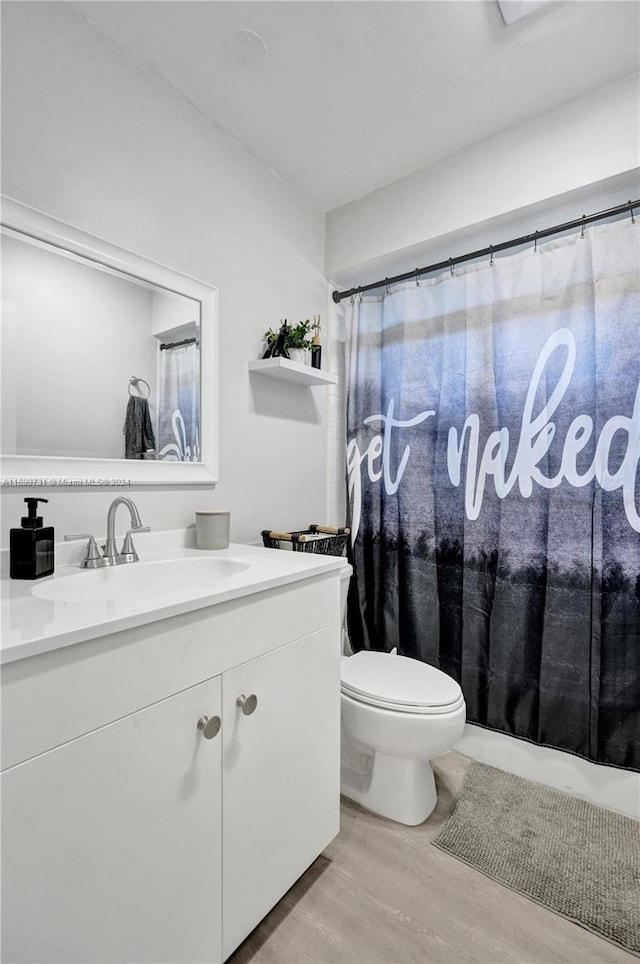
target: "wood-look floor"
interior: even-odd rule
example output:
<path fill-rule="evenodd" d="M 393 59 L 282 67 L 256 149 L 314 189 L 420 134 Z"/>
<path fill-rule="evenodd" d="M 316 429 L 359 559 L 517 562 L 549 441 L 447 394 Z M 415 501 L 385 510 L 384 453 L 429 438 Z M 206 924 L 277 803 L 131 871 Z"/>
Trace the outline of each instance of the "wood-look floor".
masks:
<path fill-rule="evenodd" d="M 638 961 L 636 957 L 495 882 L 430 844 L 440 827 L 471 760 L 453 751 L 433 761 L 438 789 L 438 806 L 429 819 L 413 829 L 375 816 L 343 798 L 340 834 L 229 959 L 229 964 L 406 964 L 557 964 L 620 964 Z"/>

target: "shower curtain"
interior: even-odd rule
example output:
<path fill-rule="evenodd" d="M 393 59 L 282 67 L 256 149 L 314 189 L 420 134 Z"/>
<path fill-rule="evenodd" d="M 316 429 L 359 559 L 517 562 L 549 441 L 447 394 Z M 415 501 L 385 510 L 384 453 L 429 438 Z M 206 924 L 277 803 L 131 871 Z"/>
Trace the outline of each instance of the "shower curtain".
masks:
<path fill-rule="evenodd" d="M 200 462 L 200 447 L 199 442 L 200 422 L 199 401 L 200 397 L 199 346 L 195 343 L 160 350 L 159 400 L 158 405 L 158 460 Z"/>
<path fill-rule="evenodd" d="M 554 241 L 487 263 L 461 268 L 355 299 L 348 310 L 347 470 L 354 573 L 349 604 L 349 625 L 354 649 L 392 650 L 428 662 L 455 678 L 464 691 L 469 722 L 620 767 L 640 769 L 640 316 L 638 280 L 640 226 L 629 219 Z"/>

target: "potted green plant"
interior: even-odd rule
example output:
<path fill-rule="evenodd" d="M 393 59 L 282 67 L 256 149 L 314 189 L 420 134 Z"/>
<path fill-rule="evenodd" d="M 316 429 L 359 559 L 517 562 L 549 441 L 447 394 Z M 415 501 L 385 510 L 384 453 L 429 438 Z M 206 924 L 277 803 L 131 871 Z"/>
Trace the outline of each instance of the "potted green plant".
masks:
<path fill-rule="evenodd" d="M 301 321 L 296 325 L 288 325 L 286 318 L 281 327 L 277 330 L 270 328 L 265 332 L 264 337 L 267 347 L 263 357 L 285 357 L 304 364 L 309 364 L 313 348 L 312 341 L 312 326 L 310 320 Z"/>

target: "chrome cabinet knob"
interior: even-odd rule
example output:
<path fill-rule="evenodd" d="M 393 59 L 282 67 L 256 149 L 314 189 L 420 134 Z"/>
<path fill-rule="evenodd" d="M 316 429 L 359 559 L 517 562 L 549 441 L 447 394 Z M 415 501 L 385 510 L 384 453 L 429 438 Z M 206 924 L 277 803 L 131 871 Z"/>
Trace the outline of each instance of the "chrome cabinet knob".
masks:
<path fill-rule="evenodd" d="M 241 694 L 236 701 L 236 706 L 241 707 L 243 715 L 251 715 L 256 709 L 258 701 L 256 695 L 252 694 L 248 696 Z"/>
<path fill-rule="evenodd" d="M 219 716 L 215 716 L 211 718 L 203 715 L 198 721 L 197 725 L 198 729 L 202 731 L 203 735 L 206 739 L 213 739 L 218 733 L 221 727 L 221 720 Z"/>

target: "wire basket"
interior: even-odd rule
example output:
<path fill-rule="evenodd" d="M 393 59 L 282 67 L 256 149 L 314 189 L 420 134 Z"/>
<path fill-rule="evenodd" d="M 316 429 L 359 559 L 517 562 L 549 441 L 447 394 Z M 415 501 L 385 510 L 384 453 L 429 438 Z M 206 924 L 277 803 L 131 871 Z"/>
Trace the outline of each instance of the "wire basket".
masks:
<path fill-rule="evenodd" d="M 351 529 L 342 527 L 335 527 L 312 524 L 308 529 L 290 532 L 282 532 L 267 530 L 262 531 L 263 544 L 266 548 L 285 549 L 338 556 L 343 556 Z"/>

